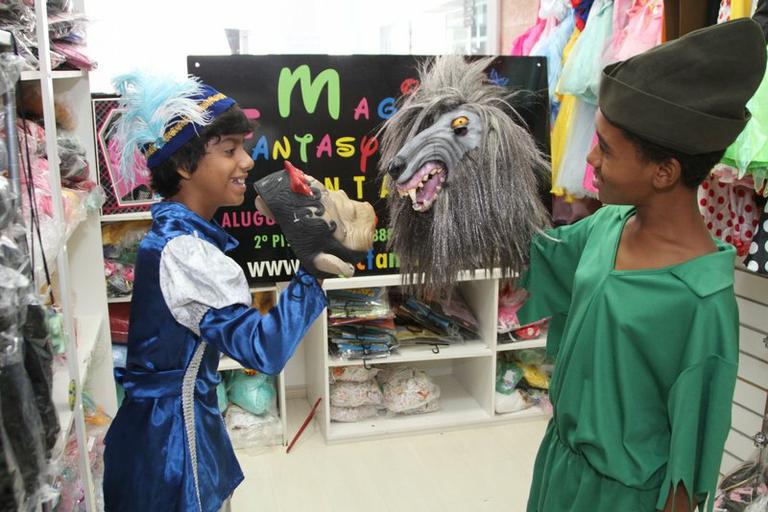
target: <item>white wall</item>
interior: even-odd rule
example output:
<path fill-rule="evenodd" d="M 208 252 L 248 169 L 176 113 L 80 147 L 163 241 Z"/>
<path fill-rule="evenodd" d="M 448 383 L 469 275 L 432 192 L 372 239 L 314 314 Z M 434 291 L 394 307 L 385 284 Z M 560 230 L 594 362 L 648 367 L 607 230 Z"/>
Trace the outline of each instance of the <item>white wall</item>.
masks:
<path fill-rule="evenodd" d="M 372 54 L 383 53 L 406 54 L 435 54 L 452 52 L 457 46 L 456 38 L 468 35 L 455 30 L 455 15 L 464 0 L 393 0 L 377 3 L 354 0 L 222 0 L 215 2 L 196 0 L 84 0 L 86 13 L 92 21 L 88 31 L 89 54 L 98 61 L 100 67 L 91 74 L 92 92 L 113 92 L 110 83 L 113 76 L 139 68 L 182 75 L 186 73 L 186 55 L 214 55 L 231 53 L 224 28 L 248 30 L 248 54 Z"/>

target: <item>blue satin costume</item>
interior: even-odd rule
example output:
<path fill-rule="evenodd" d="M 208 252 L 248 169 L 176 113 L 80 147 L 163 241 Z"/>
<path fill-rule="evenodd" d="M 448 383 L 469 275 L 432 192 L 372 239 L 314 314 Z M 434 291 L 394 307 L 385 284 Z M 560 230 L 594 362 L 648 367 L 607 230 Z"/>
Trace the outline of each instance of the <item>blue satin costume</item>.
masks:
<path fill-rule="evenodd" d="M 191 511 L 216 512 L 244 478 L 232 448 L 217 402 L 216 387 L 220 380 L 217 368 L 221 351 L 246 367 L 270 374 L 278 374 L 292 355 L 308 328 L 326 306 L 326 297 L 315 278 L 300 269 L 273 309 L 265 315 L 241 303 L 207 311 L 199 325 L 200 337 L 175 320 L 161 290 L 159 272 L 162 251 L 168 242 L 178 236 L 193 234 L 225 252 L 234 248 L 238 243 L 214 222 L 208 222 L 179 203 L 161 202 L 152 207 L 154 223 L 138 249 L 128 343 L 127 368 L 115 371 L 127 395 L 106 435 L 104 489 L 106 512 L 183 512 Z M 206 343 L 194 385 L 194 436 L 188 435 L 182 405 L 182 379 L 203 339 Z M 195 482 L 189 437 L 196 444 L 197 487 Z"/>

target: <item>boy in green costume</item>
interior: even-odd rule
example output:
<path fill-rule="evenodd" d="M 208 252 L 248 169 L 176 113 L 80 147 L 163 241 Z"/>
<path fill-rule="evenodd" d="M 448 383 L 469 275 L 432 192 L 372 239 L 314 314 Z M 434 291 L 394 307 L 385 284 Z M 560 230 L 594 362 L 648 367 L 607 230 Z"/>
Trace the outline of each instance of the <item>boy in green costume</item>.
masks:
<path fill-rule="evenodd" d="M 603 70 L 596 126 L 600 142 L 587 158 L 595 170 L 595 185 L 605 206 L 591 217 L 538 237 L 531 246 L 530 266 L 522 284 L 531 294 L 519 317 L 523 323 L 552 315 L 547 349 L 557 358 L 550 390 L 554 413 L 537 456 L 528 506 L 528 512 L 638 512 L 691 510 L 708 502 L 711 510 L 724 444 L 730 425 L 730 411 L 738 360 L 738 312 L 733 289 L 734 248 L 711 238 L 697 209 L 696 189 L 750 119 L 744 107 L 763 77 L 766 62 L 765 41 L 758 25 L 747 18 L 697 31 Z"/>

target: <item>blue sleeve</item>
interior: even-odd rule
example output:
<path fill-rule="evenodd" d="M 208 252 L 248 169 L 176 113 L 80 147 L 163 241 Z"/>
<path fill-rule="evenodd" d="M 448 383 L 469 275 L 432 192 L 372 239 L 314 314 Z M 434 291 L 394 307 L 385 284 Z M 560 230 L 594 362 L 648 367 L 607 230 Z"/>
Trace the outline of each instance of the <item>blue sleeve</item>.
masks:
<path fill-rule="evenodd" d="M 283 291 L 276 305 L 267 314 L 262 315 L 257 309 L 238 304 L 217 309 L 211 308 L 205 315 L 200 323 L 201 338 L 244 366 L 272 376 L 280 373 L 296 349 L 307 330 L 327 305 L 326 296 L 316 279 L 304 270 L 299 269 L 289 286 Z"/>

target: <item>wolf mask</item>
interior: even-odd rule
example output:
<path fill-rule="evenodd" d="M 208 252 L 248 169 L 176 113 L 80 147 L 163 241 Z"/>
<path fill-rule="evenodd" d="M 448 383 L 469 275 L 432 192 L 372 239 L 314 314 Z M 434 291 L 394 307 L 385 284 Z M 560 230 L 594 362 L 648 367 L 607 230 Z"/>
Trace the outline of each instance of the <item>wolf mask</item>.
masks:
<path fill-rule="evenodd" d="M 388 209 L 392 234 L 388 248 L 398 254 L 405 282 L 422 294 L 448 289 L 457 279 L 459 271 L 500 268 L 505 276 L 511 276 L 525 264 L 532 236 L 548 225 L 548 215 L 538 195 L 539 177 L 548 170 L 548 164 L 517 112 L 511 105 L 515 93 L 492 83 L 484 73 L 494 58 L 485 58 L 469 62 L 460 56 L 443 56 L 420 68 L 420 86 L 404 100 L 396 113 L 383 126 L 381 172 L 389 181 Z"/>

